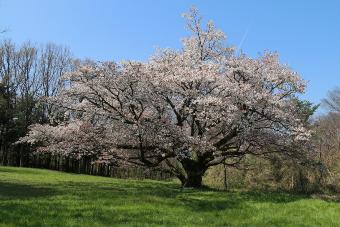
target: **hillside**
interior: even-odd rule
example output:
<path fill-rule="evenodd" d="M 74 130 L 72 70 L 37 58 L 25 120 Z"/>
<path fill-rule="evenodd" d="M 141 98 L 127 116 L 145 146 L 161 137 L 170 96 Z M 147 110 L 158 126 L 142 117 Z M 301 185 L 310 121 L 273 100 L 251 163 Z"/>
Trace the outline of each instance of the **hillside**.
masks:
<path fill-rule="evenodd" d="M 143 226 L 157 226 L 161 225 L 172 226 L 184 225 L 189 226 L 274 226 L 340 226 L 340 203 L 313 199 L 306 196 L 291 195 L 282 193 L 247 192 L 236 191 L 232 192 L 226 192 L 210 190 L 203 191 L 187 189 L 181 190 L 177 183 L 169 182 L 125 180 L 74 174 L 45 170 L 24 168 L 0 167 L 0 226 L 110 226 L 116 225 Z"/>

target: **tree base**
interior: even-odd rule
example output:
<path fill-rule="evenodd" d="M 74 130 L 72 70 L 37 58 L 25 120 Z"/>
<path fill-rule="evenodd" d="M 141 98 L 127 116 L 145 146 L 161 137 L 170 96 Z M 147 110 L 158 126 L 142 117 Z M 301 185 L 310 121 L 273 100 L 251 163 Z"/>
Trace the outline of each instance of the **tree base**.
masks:
<path fill-rule="evenodd" d="M 190 176 L 185 179 L 185 182 L 182 182 L 182 187 L 187 188 L 201 188 L 202 186 L 202 176 Z"/>

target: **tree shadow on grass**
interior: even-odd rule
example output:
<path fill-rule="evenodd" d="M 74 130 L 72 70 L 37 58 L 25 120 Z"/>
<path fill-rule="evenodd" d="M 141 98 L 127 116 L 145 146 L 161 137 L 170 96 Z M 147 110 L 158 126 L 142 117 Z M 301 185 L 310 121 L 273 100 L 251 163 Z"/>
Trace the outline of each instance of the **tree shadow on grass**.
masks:
<path fill-rule="evenodd" d="M 14 183 L 4 182 L 0 182 L 0 200 L 21 199 L 28 199 L 41 197 L 45 197 L 52 196 L 57 194 L 57 191 L 51 188 L 37 187 L 29 185 Z"/>
<path fill-rule="evenodd" d="M 187 207 L 192 210 L 196 212 L 219 211 L 229 209 L 237 209 L 245 206 L 249 206 L 249 203 L 265 203 L 280 204 L 284 204 L 297 201 L 303 199 L 307 198 L 307 196 L 295 195 L 285 193 L 267 192 L 252 192 L 254 191 L 246 192 L 221 192 L 211 191 L 211 193 L 206 191 L 198 191 L 194 192 L 186 192 L 183 194 L 177 196 L 177 199 L 183 203 Z"/>
<path fill-rule="evenodd" d="M 131 196 L 143 196 L 150 195 L 169 198 L 175 197 L 181 192 L 180 187 L 177 187 L 177 185 L 167 183 L 159 182 L 128 181 L 124 182 L 123 181 L 119 183 L 115 182 L 111 183 L 112 182 L 77 182 L 67 181 L 63 183 L 63 187 L 68 188 L 74 191 L 84 192 L 89 191 L 97 191 L 103 193 L 109 193 L 126 195 Z"/>
<path fill-rule="evenodd" d="M 158 182 L 146 182 L 128 181 L 120 184 L 105 182 L 96 183 L 80 182 L 64 182 L 63 187 L 72 192 L 73 195 L 79 196 L 79 199 L 85 198 L 89 201 L 95 201 L 99 199 L 104 199 L 107 201 L 125 198 L 127 202 L 144 204 L 160 204 L 169 207 L 176 207 L 180 206 L 199 211 L 231 209 L 232 208 L 238 206 L 237 201 L 232 200 L 229 198 L 224 197 L 225 192 L 217 192 L 205 189 L 203 191 L 195 189 L 183 189 L 177 184 Z M 211 195 L 216 193 L 220 196 Z M 97 193 L 88 193 L 92 191 Z"/>
<path fill-rule="evenodd" d="M 189 209 L 197 212 L 214 211 L 221 211 L 221 210 L 238 208 L 252 202 L 259 203 L 281 203 L 283 204 L 307 198 L 307 196 L 276 192 L 264 192 L 258 191 L 241 192 L 237 191 L 233 192 L 227 191 L 221 191 L 214 189 L 207 188 L 199 189 L 183 189 L 177 184 L 159 182 L 128 181 L 119 183 L 101 182 L 100 184 L 83 182 L 65 182 L 65 186 L 75 193 L 84 193 L 83 196 L 91 200 L 95 200 L 99 198 L 113 199 L 120 198 L 132 199 L 141 203 L 158 203 L 160 201 L 170 207 L 182 206 Z M 95 191 L 95 194 L 88 194 L 87 191 Z"/>
<path fill-rule="evenodd" d="M 220 211 L 228 209 L 234 209 L 240 207 L 241 204 L 236 200 L 227 200 L 222 198 L 220 199 L 216 199 L 206 200 L 202 199 L 192 198 L 188 197 L 190 198 L 180 198 L 179 200 L 188 208 L 196 212 L 216 211 Z"/>

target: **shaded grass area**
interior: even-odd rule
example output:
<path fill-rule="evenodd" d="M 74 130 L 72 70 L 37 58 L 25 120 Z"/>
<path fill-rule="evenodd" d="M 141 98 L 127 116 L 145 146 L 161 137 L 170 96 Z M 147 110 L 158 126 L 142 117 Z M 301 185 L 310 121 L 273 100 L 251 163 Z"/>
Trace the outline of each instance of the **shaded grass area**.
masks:
<path fill-rule="evenodd" d="M 0 167 L 0 226 L 7 226 L 135 226 L 263 226 L 340 226 L 340 203 L 309 198 L 305 196 L 268 192 L 243 192 L 239 191 L 227 192 L 205 189 L 207 190 L 181 189 L 178 184 L 170 182 L 126 180 L 92 176 L 64 173 L 46 170 L 8 167 Z"/>

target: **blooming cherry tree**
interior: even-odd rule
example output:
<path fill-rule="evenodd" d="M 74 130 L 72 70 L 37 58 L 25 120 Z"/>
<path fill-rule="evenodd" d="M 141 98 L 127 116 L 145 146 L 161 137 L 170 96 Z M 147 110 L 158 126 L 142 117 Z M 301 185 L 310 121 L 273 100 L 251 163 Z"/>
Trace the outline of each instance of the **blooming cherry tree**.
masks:
<path fill-rule="evenodd" d="M 82 64 L 76 70 L 64 76 L 66 87 L 60 94 L 46 101 L 61 108 L 69 118 L 69 122 L 55 127 L 38 125 L 33 126 L 29 135 L 22 141 L 45 144 L 42 150 L 82 156 L 89 153 L 103 160 L 125 163 L 132 163 L 154 168 L 160 165 L 177 176 L 185 187 L 200 187 L 203 175 L 209 167 L 226 162 L 230 165 L 236 164 L 248 154 L 259 155 L 269 152 L 287 152 L 308 140 L 309 133 L 304 126 L 295 101 L 297 94 L 304 92 L 305 82 L 287 66 L 280 63 L 277 54 L 268 52 L 254 60 L 242 54 L 237 56 L 231 48 L 225 46 L 226 36 L 210 22 L 202 29 L 201 18 L 193 8 L 190 13 L 185 14 L 192 36 L 183 39 L 183 48 L 179 50 L 159 50 L 148 62 L 138 62 L 130 61 L 117 64 L 113 62 Z"/>

